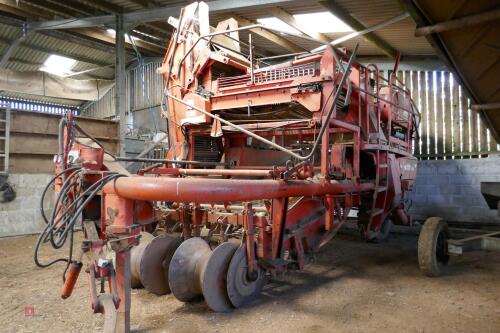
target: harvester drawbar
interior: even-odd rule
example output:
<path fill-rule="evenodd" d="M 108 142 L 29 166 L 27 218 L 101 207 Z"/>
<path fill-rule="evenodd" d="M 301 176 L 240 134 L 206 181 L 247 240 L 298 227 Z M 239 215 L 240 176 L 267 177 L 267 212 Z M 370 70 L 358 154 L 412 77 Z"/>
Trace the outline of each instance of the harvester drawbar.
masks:
<path fill-rule="evenodd" d="M 131 159 L 112 156 L 68 114 L 61 120 L 59 153 L 56 157 L 56 175 L 50 185 L 54 184 L 56 197 L 53 214 L 44 213 L 48 225 L 37 242 L 35 255 L 41 244 L 50 242 L 54 248 L 61 248 L 68 238 L 73 244 L 73 231 L 77 222 L 83 220 L 84 239 L 79 252 L 59 261 L 67 262 L 62 298 L 69 297 L 82 266 L 88 275 L 93 311 L 106 313 L 106 331 L 129 331 L 131 287 L 142 287 L 158 295 L 171 292 L 179 300 L 188 302 L 202 296 L 213 311 L 227 312 L 246 305 L 258 297 L 268 277 L 293 269 L 302 269 L 312 258 L 315 251 L 333 238 L 353 210 L 357 213 L 359 232 L 368 241 L 384 240 L 392 223 L 406 225 L 411 222 L 405 208 L 405 198 L 415 179 L 417 161 L 412 155 L 412 144 L 418 123 L 418 113 L 408 91 L 394 74 L 384 81 L 375 65 L 362 65 L 356 61 L 357 47 L 351 52 L 326 45 L 315 52 L 269 57 L 259 55 L 252 41 L 251 29 L 266 29 L 259 24 L 239 28 L 234 18 L 221 22 L 213 29 L 209 25 L 207 4 L 200 2 L 184 7 L 179 18 L 168 19 L 175 30 L 159 72 L 164 78 L 162 113 L 168 124 L 166 130 L 170 149 L 164 159 L 136 159 L 150 164 L 131 176 L 118 162 Z"/>

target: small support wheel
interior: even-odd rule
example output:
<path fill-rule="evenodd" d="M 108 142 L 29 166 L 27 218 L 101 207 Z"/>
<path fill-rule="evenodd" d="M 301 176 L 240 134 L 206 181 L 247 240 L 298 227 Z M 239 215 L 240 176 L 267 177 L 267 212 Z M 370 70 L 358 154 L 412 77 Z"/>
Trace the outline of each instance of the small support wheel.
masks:
<path fill-rule="evenodd" d="M 445 268 L 449 262 L 448 245 L 447 241 L 450 237 L 448 226 L 444 220 L 438 217 L 431 217 L 426 220 L 421 230 L 418 241 L 418 256 L 419 266 L 425 275 L 432 277 L 441 276 L 444 272 Z"/>
<path fill-rule="evenodd" d="M 358 229 L 361 236 L 363 238 L 370 243 L 379 243 L 387 241 L 391 232 L 393 225 L 391 218 L 386 218 L 382 224 L 379 231 L 373 231 L 371 230 L 367 232 L 366 229 L 366 225 L 362 224 L 358 224 Z"/>

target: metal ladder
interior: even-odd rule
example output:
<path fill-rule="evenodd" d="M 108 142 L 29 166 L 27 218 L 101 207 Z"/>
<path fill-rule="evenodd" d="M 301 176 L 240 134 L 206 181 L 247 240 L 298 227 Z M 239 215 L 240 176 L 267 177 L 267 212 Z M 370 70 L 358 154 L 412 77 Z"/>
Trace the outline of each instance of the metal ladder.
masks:
<path fill-rule="evenodd" d="M 388 190 L 389 170 L 388 151 L 384 150 L 376 150 L 375 154 L 376 164 L 376 174 L 375 185 L 370 212 L 368 224 L 366 230 L 369 234 L 374 224 L 378 227 L 374 231 L 378 231 L 384 220 L 386 213 L 386 209 Z"/>
<path fill-rule="evenodd" d="M 10 126 L 11 124 L 10 119 L 11 113 L 10 104 L 3 104 L 2 105 L 0 101 L 0 175 L 7 175 L 9 168 L 9 158 L 10 136 Z"/>
<path fill-rule="evenodd" d="M 371 208 L 369 212 L 369 217 L 365 232 L 369 239 L 372 232 L 378 232 L 386 216 L 386 209 L 389 181 L 389 154 L 387 150 L 376 149 L 374 152 L 376 173 L 375 174 L 375 186 L 373 195 Z M 371 97 L 368 106 L 369 117 L 373 126 L 373 132 L 369 132 L 369 137 L 374 134 L 374 138 L 377 144 L 382 145 L 386 145 L 390 134 L 381 128 L 381 110 L 378 99 L 377 97 Z M 372 92 L 378 95 L 377 87 L 379 86 L 377 81 Z M 373 225 L 376 225 L 375 231 L 371 229 Z"/>

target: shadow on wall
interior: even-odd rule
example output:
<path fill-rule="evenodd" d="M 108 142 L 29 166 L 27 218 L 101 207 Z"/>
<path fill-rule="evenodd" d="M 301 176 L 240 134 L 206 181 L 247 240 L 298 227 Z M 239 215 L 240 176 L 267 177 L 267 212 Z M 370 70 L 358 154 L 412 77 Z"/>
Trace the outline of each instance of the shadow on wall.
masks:
<path fill-rule="evenodd" d="M 0 202 L 0 237 L 38 233 L 46 226 L 40 214 L 40 199 L 43 191 L 47 184 L 53 176 L 53 174 L 10 174 L 8 180 L 10 186 L 15 193 L 14 200 L 7 202 Z M 53 190 L 49 189 L 44 206 L 48 213 L 50 213 L 51 198 L 53 197 Z"/>
<path fill-rule="evenodd" d="M 4 203 L 13 201 L 16 197 L 16 193 L 13 188 L 9 183 L 8 180 L 8 176 L 4 175 L 0 175 L 0 203 Z"/>

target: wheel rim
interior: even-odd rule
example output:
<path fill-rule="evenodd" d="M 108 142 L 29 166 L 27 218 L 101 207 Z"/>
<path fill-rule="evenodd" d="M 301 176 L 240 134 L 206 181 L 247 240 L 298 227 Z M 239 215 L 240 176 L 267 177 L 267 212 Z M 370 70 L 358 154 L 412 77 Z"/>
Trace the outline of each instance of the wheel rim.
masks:
<path fill-rule="evenodd" d="M 227 289 L 229 298 L 234 307 L 239 308 L 255 300 L 259 296 L 265 282 L 263 269 L 257 268 L 255 279 L 250 279 L 248 276 L 248 266 L 245 247 L 240 247 L 234 254 L 228 269 L 227 280 Z"/>
<path fill-rule="evenodd" d="M 448 262 L 449 258 L 448 252 L 447 249 L 447 238 L 444 232 L 440 231 L 437 238 L 436 247 L 436 258 L 438 262 L 442 264 L 446 264 Z"/>

